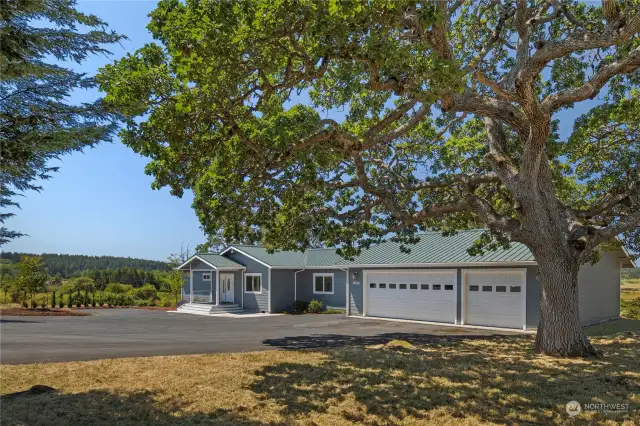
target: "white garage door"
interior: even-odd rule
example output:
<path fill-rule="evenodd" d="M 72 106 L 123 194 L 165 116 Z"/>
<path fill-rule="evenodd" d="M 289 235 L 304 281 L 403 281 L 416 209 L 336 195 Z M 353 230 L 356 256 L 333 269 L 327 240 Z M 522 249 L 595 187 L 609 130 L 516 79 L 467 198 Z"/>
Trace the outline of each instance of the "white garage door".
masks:
<path fill-rule="evenodd" d="M 523 328 L 525 319 L 524 314 L 525 298 L 524 300 L 526 274 L 526 270 L 511 270 L 507 271 L 463 271 L 464 292 L 463 305 L 463 324 L 513 328 Z"/>
<path fill-rule="evenodd" d="M 456 315 L 456 271 L 433 272 L 419 271 L 385 271 L 383 272 L 367 272 L 367 278 L 366 282 L 368 298 L 367 315 L 372 316 L 430 321 L 439 322 L 455 323 Z"/>

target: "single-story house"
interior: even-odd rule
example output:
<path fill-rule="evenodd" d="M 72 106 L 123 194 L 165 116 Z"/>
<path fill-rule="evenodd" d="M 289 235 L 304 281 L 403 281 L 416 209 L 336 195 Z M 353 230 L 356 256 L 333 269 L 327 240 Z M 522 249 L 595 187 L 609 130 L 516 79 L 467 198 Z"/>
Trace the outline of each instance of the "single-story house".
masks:
<path fill-rule="evenodd" d="M 362 251 L 360 255 L 350 262 L 336 254 L 334 249 L 313 249 L 305 252 L 281 251 L 270 253 L 261 246 L 232 245 L 217 254 L 203 253 L 194 255 L 177 269 L 189 272 L 189 279 L 184 288 L 184 298 L 191 302 L 179 308 L 185 312 L 204 313 L 243 311 L 273 313 L 292 310 L 296 300 L 321 300 L 325 306 L 345 309 L 346 315 L 426 321 L 451 324 L 523 329 L 536 329 L 539 318 L 540 283 L 535 259 L 526 246 L 514 242 L 509 249 L 487 252 L 483 255 L 471 256 L 466 251 L 483 231 L 467 230 L 445 238 L 440 232 L 428 232 L 420 235 L 420 242 L 410 247 L 410 253 L 401 252 L 399 243 L 387 241 Z M 620 312 L 620 268 L 635 266 L 627 253 L 622 250 L 603 252 L 599 263 L 581 266 L 579 277 L 580 315 L 584 325 L 618 317 Z"/>

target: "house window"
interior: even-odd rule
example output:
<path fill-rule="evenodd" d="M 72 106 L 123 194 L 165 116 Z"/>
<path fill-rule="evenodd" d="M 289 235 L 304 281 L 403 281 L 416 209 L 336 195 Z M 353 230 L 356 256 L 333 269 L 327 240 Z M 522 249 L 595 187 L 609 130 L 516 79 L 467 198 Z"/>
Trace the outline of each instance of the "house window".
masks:
<path fill-rule="evenodd" d="M 202 275 L 202 279 L 205 281 L 211 281 L 211 273 L 203 273 Z"/>
<path fill-rule="evenodd" d="M 262 291 L 261 282 L 262 274 L 258 273 L 251 273 L 249 274 L 245 274 L 245 293 L 261 293 Z"/>
<path fill-rule="evenodd" d="M 334 276 L 331 272 L 331 274 L 313 274 L 314 280 L 314 285 L 313 292 L 316 294 L 333 294 L 334 292 L 333 279 L 334 281 Z"/>

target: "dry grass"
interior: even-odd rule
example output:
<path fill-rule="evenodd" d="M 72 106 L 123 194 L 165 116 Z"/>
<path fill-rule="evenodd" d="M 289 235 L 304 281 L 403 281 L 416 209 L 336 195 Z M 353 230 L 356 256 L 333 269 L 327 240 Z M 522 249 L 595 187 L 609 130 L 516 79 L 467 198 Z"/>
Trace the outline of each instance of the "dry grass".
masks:
<path fill-rule="evenodd" d="M 108 425 L 146 424 L 153 425 L 185 424 L 252 425 L 280 424 L 325 425 L 360 424 L 440 425 L 590 423 L 633 425 L 640 421 L 640 411 L 609 415 L 589 411 L 570 421 L 565 411 L 566 401 L 576 400 L 582 403 L 628 403 L 636 410 L 640 403 L 640 335 L 627 332 L 614 337 L 606 336 L 593 340 L 606 355 L 600 360 L 568 360 L 537 356 L 531 350 L 531 336 L 490 339 L 415 338 L 408 342 L 396 340 L 385 345 L 349 346 L 338 349 L 274 351 L 239 354 L 138 358 L 13 366 L 0 365 L 0 390 L 3 394 L 22 391 L 36 384 L 47 385 L 57 389 L 55 393 L 2 398 L 2 424 Z M 628 328 L 629 324 L 612 329 L 592 328 L 596 335 Z"/>
<path fill-rule="evenodd" d="M 621 284 L 621 300 L 629 300 L 637 298 L 640 298 L 640 279 L 624 279 Z"/>

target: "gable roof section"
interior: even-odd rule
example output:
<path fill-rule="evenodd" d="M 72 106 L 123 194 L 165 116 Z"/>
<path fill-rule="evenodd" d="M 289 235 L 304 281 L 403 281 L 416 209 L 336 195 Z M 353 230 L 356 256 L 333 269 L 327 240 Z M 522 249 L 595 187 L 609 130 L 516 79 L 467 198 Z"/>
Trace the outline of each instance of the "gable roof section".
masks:
<path fill-rule="evenodd" d="M 185 263 L 174 269 L 189 269 L 184 267 L 187 266 L 194 260 L 198 260 L 203 262 L 209 265 L 215 269 L 244 269 L 244 266 L 226 257 L 216 253 L 198 253 L 188 259 Z"/>
<path fill-rule="evenodd" d="M 452 264 L 504 263 L 527 262 L 535 263 L 534 257 L 527 247 L 519 243 L 512 243 L 509 249 L 505 250 L 487 251 L 481 256 L 472 256 L 467 253 L 467 249 L 471 247 L 474 241 L 478 239 L 484 231 L 483 229 L 458 231 L 456 235 L 445 237 L 441 233 L 436 231 L 419 234 L 420 242 L 414 245 L 408 245 L 410 253 L 403 253 L 400 249 L 401 244 L 390 241 L 385 241 L 364 251 L 352 261 L 342 260 L 338 265 L 394 265 L 435 264 L 441 265 Z"/>
<path fill-rule="evenodd" d="M 273 268 L 303 268 L 306 266 L 305 259 L 305 253 L 294 251 L 277 251 L 273 253 L 269 253 L 266 248 L 261 246 L 239 245 L 231 245 L 221 252 L 223 254 L 232 249 L 234 249 L 241 253 L 253 258 Z"/>

